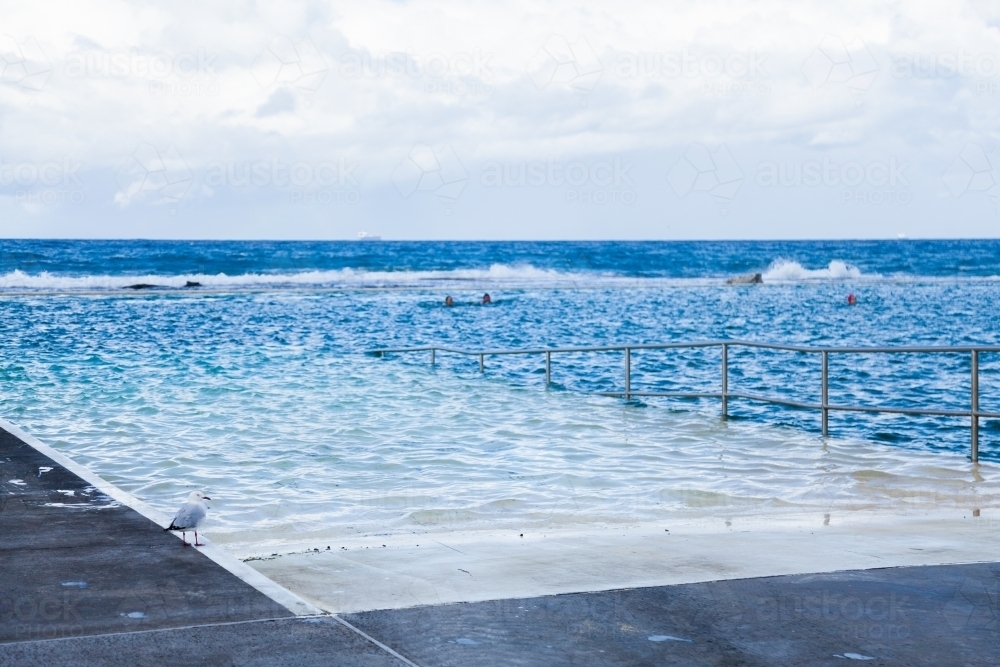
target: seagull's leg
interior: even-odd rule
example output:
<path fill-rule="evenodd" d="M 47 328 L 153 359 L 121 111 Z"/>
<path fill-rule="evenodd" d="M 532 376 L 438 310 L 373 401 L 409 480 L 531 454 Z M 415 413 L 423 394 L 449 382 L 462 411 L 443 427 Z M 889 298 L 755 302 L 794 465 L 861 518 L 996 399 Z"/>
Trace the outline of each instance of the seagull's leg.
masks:
<path fill-rule="evenodd" d="M 182 545 L 185 546 L 190 546 L 190 544 L 186 542 L 186 532 L 182 530 Z"/>
<path fill-rule="evenodd" d="M 194 547 L 195 546 L 204 546 L 202 542 L 201 544 L 198 540 L 197 531 L 194 531 L 195 537 Z"/>

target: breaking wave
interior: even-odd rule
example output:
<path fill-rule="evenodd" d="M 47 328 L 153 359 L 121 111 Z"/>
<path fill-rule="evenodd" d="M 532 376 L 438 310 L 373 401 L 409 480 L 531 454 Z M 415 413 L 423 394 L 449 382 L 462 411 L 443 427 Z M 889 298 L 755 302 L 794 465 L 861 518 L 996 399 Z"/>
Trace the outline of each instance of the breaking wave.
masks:
<path fill-rule="evenodd" d="M 808 269 L 795 261 L 783 259 L 775 260 L 761 275 L 765 283 L 847 280 L 853 280 L 879 278 L 878 274 L 864 274 L 855 266 L 841 260 L 833 260 L 825 268 L 817 269 Z"/>
<path fill-rule="evenodd" d="M 493 288 L 688 287 L 723 285 L 730 276 L 684 277 L 658 276 L 630 276 L 618 273 L 590 271 L 564 271 L 525 264 L 513 265 L 496 263 L 485 269 L 417 270 L 380 271 L 351 268 L 229 275 L 225 273 L 99 275 L 70 275 L 48 272 L 30 273 L 17 269 L 0 276 L 0 291 L 55 292 L 85 292 L 118 291 L 129 289 L 170 290 L 186 289 L 216 291 L 284 289 L 350 289 Z M 886 280 L 879 273 L 863 273 L 857 266 L 841 260 L 833 260 L 824 268 L 810 269 L 793 260 L 777 259 L 760 273 L 765 284 L 858 280 Z M 914 276 L 892 276 L 892 282 L 921 280 Z"/>
<path fill-rule="evenodd" d="M 526 265 L 515 266 L 495 264 L 486 269 L 467 269 L 412 271 L 370 271 L 353 268 L 330 270 L 309 270 L 281 273 L 247 273 L 238 275 L 197 273 L 170 275 L 94 275 L 72 276 L 43 272 L 33 274 L 18 270 L 0 276 L 0 290 L 59 291 L 103 291 L 133 288 L 156 289 L 200 288 L 222 290 L 279 288 L 395 288 L 501 286 L 516 287 L 579 286 L 607 282 L 635 283 L 635 279 L 592 273 L 563 272 Z"/>

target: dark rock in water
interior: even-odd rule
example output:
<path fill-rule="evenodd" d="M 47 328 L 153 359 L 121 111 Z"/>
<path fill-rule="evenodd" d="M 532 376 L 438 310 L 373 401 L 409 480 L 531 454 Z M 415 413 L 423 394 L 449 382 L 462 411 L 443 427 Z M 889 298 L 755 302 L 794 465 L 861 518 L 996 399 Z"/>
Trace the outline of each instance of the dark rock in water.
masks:
<path fill-rule="evenodd" d="M 130 289 L 137 290 L 146 289 L 151 289 L 157 287 L 156 285 L 143 283 L 139 283 L 130 285 L 125 288 Z"/>
<path fill-rule="evenodd" d="M 187 281 L 184 287 L 186 288 L 195 287 L 201 287 L 201 283 L 200 282 L 192 281 Z"/>
<path fill-rule="evenodd" d="M 734 277 L 727 280 L 726 284 L 730 285 L 751 284 L 759 284 L 763 283 L 762 274 L 760 273 L 750 273 Z"/>

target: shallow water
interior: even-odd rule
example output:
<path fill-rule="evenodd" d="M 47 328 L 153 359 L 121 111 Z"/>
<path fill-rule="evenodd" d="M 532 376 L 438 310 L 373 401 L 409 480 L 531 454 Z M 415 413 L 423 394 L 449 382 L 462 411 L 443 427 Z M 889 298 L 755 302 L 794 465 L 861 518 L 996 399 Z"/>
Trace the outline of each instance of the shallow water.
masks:
<path fill-rule="evenodd" d="M 564 247 L 546 264 L 539 249 L 493 247 L 491 257 L 431 262 L 423 244 L 411 252 L 369 244 L 330 244 L 317 251 L 297 248 L 297 266 L 278 270 L 254 244 L 210 250 L 248 272 L 217 279 L 225 293 L 175 290 L 123 293 L 118 287 L 145 275 L 165 285 L 184 277 L 225 273 L 203 255 L 195 272 L 179 269 L 176 246 L 113 247 L 124 259 L 117 265 L 106 248 L 75 247 L 76 258 L 61 267 L 50 247 L 32 249 L 34 259 L 11 266 L 9 241 L 3 253 L 7 276 L 39 283 L 0 300 L 5 353 L 0 370 L 0 414 L 138 496 L 170 512 L 192 488 L 205 488 L 213 497 L 209 535 L 243 555 L 281 549 L 283 545 L 359 533 L 638 523 L 673 517 L 769 516 L 786 512 L 993 507 L 1000 505 L 996 422 L 984 422 L 981 466 L 967 463 L 968 425 L 960 420 L 834 415 L 832 439 L 820 440 L 816 414 L 733 401 L 733 420 L 721 422 L 716 401 L 632 402 L 586 395 L 622 387 L 620 353 L 555 357 L 552 388 L 546 391 L 541 358 L 489 358 L 482 377 L 474 359 L 440 355 L 432 368 L 426 355 L 380 359 L 363 354 L 373 347 L 437 342 L 471 348 L 657 342 L 725 337 L 813 344 L 996 344 L 999 281 L 989 278 L 996 247 L 971 244 L 975 278 L 944 268 L 929 276 L 888 270 L 903 261 L 886 250 L 885 267 L 867 244 L 833 257 L 812 246 L 796 259 L 794 243 L 749 268 L 782 273 L 755 287 L 728 288 L 720 275 L 737 262 L 725 258 L 696 277 L 682 249 L 641 245 L 633 270 L 617 272 L 568 259 Z M 903 362 L 885 357 L 838 359 L 831 364 L 832 401 L 967 407 L 969 359 L 907 357 Z M 731 388 L 816 401 L 820 371 L 816 357 L 733 350 L 730 357 Z M 718 389 L 718 351 L 634 353 L 632 389 Z M 1000 409 L 997 361 L 983 355 L 981 408 Z M 343 245 L 354 283 L 304 279 L 304 272 L 346 273 L 329 259 Z M 386 279 L 369 273 L 393 274 L 394 289 L 356 289 Z M 529 253 L 538 263 L 527 268 L 503 262 Z M 471 305 L 488 288 L 497 302 L 491 307 Z M 851 309 L 842 300 L 847 291 L 858 293 L 861 303 Z M 916 251 L 911 266 L 938 265 Z M 460 303 L 444 309 L 442 287 Z M 797 275 L 777 258 L 803 262 Z M 25 294 L 30 289 L 59 290 L 61 294 Z M 761 248 L 749 243 L 744 255 L 759 256 Z"/>

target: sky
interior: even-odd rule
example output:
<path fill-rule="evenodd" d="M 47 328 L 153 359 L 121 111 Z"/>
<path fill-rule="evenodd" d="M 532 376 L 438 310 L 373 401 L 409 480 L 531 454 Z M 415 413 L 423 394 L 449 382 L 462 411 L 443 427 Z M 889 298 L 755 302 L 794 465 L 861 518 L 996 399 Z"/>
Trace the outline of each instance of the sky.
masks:
<path fill-rule="evenodd" d="M 997 237 L 1000 227 L 1000 4 L 978 0 L 896 3 L 747 0 L 692 2 L 308 2 L 19 2 L 0 0 L 0 238 L 350 239 L 362 232 L 393 239 L 701 239 Z"/>

